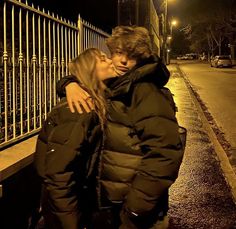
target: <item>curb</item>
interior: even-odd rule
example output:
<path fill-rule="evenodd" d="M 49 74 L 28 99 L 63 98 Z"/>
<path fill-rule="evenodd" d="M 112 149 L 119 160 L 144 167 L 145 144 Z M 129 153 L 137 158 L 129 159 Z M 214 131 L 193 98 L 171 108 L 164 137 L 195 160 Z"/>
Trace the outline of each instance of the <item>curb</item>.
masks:
<path fill-rule="evenodd" d="M 199 112 L 199 115 L 202 121 L 204 129 L 205 129 L 208 135 L 210 140 L 212 143 L 218 159 L 223 173 L 223 175 L 227 183 L 228 184 L 233 197 L 234 202 L 236 205 L 236 175 L 229 161 L 227 154 L 219 142 L 216 135 L 213 130 L 207 119 L 201 106 L 197 98 L 194 93 L 196 93 L 187 76 L 180 68 L 178 64 L 176 64 L 176 67 L 180 74 L 183 78 L 187 87 L 189 90 L 191 96 L 196 107 Z"/>

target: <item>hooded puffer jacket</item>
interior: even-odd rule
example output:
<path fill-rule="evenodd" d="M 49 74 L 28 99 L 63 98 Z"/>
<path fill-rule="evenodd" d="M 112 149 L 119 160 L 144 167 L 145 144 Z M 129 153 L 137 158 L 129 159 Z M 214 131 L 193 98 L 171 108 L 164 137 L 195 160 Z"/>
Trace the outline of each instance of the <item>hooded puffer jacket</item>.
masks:
<path fill-rule="evenodd" d="M 107 94 L 108 108 L 108 120 L 103 152 L 101 157 L 100 166 L 100 179 L 101 193 L 110 201 L 114 203 L 124 202 L 127 209 L 137 215 L 142 215 L 147 213 L 155 208 L 166 212 L 168 209 L 168 189 L 173 183 L 177 177 L 179 168 L 183 157 L 183 148 L 178 130 L 179 127 L 175 115 L 175 108 L 172 96 L 168 89 L 162 87 L 167 71 L 164 66 L 155 61 L 138 67 L 125 75 L 114 80 L 107 85 L 109 89 Z"/>
<path fill-rule="evenodd" d="M 82 114 L 70 112 L 68 105 L 64 98 L 49 114 L 40 132 L 37 143 L 34 163 L 37 171 L 43 182 L 43 192 L 42 203 L 46 226 L 47 228 L 56 229 L 64 228 L 77 229 L 81 227 L 81 212 L 90 206 L 94 193 L 87 189 L 93 182 L 93 169 L 98 158 L 102 143 L 102 132 L 98 117 L 94 112 Z"/>

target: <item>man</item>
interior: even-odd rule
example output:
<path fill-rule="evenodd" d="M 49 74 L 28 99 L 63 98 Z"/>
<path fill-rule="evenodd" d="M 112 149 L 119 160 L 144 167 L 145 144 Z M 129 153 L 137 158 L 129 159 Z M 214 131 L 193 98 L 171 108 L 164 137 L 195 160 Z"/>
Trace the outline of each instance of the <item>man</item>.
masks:
<path fill-rule="evenodd" d="M 107 124 L 103 153 L 100 158 L 98 177 L 99 181 L 98 185 L 99 207 L 110 206 L 110 219 L 111 223 L 110 228 L 130 229 L 168 228 L 167 216 L 168 206 L 168 190 L 177 177 L 183 154 L 183 148 L 178 131 L 178 125 L 175 115 L 172 97 L 167 89 L 162 88 L 168 81 L 169 73 L 158 57 L 152 53 L 150 37 L 148 31 L 142 27 L 118 26 L 112 31 L 112 36 L 107 39 L 107 45 L 111 52 L 113 64 L 118 77 L 112 79 L 107 82 L 107 103 L 108 107 Z M 82 113 L 82 106 L 87 112 L 92 106 L 92 102 L 87 95 L 78 85 L 73 77 L 66 77 L 57 84 L 58 92 L 62 97 L 66 93 L 67 99 L 72 112 L 76 109 Z M 94 225 L 90 228 L 100 228 Z"/>

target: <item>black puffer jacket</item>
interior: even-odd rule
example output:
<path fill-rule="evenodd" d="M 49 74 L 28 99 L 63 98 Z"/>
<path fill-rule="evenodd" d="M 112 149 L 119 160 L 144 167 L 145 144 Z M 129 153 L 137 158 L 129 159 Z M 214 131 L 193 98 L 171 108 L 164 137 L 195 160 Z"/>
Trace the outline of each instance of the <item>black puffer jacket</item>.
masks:
<path fill-rule="evenodd" d="M 178 124 L 175 116 L 175 112 L 171 95 L 167 88 L 157 88 L 158 77 L 163 77 L 158 74 L 158 65 L 154 63 L 140 67 L 126 75 L 121 77 L 109 85 L 110 92 L 108 95 L 109 108 L 108 113 L 108 124 L 105 142 L 105 147 L 102 155 L 100 180 L 102 189 L 110 201 L 114 202 L 125 201 L 128 209 L 140 215 L 152 210 L 158 203 L 162 201 L 163 196 L 177 177 L 183 154 L 183 149 L 178 131 Z"/>
<path fill-rule="evenodd" d="M 93 178 L 92 174 L 102 142 L 102 132 L 97 115 L 93 112 L 87 114 L 71 113 L 65 100 L 62 100 L 49 114 L 40 132 L 37 143 L 34 163 L 37 171 L 43 181 L 43 211 L 47 228 L 56 229 L 65 228 L 76 229 L 80 228 L 81 224 L 80 220 L 81 212 L 85 210 L 85 206 L 89 208 L 89 202 L 94 195 L 93 193 L 88 194 L 89 190 L 86 189 Z"/>
<path fill-rule="evenodd" d="M 146 214 L 156 207 L 161 211 L 167 211 L 167 195 L 168 189 L 177 177 L 183 154 L 183 149 L 178 131 L 178 125 L 175 115 L 172 97 L 168 89 L 162 88 L 168 80 L 169 76 L 168 70 L 156 58 L 148 60 L 145 64 L 137 66 L 137 67 L 119 78 L 112 79 L 107 82 L 108 119 L 104 149 L 101 157 L 100 166 L 100 184 L 102 197 L 107 197 L 102 201 L 108 203 L 110 202 L 117 203 L 125 201 L 126 208 L 137 215 Z M 72 78 L 68 78 L 58 85 L 59 92 L 63 94 L 64 86 L 71 82 Z"/>

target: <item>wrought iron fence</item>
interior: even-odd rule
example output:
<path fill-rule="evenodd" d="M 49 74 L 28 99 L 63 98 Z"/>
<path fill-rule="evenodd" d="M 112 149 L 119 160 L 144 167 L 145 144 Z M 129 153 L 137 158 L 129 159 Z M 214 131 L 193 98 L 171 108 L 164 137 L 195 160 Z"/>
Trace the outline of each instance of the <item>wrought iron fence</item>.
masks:
<path fill-rule="evenodd" d="M 17 0 L 5 0 L 0 3 L 0 15 L 4 15 L 0 18 L 0 29 L 1 33 L 0 42 L 0 149 L 20 139 L 25 138 L 38 132 L 42 125 L 42 121 L 46 118 L 47 114 L 58 101 L 56 93 L 56 82 L 62 77 L 68 74 L 68 63 L 83 50 L 90 47 L 96 47 L 108 53 L 105 43 L 105 38 L 110 35 L 90 24 L 79 17 L 77 24 L 56 16 L 52 13 L 44 11 Z"/>

